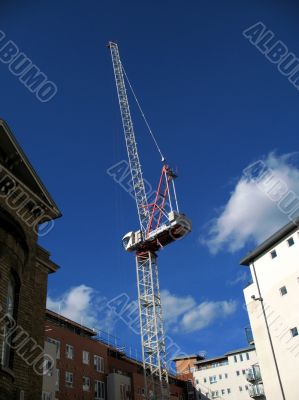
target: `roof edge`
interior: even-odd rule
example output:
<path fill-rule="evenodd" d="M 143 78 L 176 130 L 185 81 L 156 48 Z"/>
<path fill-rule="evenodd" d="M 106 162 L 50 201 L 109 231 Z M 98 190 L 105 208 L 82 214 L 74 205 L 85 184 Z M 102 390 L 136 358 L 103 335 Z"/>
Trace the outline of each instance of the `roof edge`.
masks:
<path fill-rule="evenodd" d="M 248 266 L 258 257 L 264 253 L 276 243 L 278 242 L 292 232 L 299 228 L 299 217 L 297 217 L 297 218 L 287 224 L 277 231 L 267 239 L 263 242 L 255 249 L 247 254 L 240 262 L 240 265 Z"/>

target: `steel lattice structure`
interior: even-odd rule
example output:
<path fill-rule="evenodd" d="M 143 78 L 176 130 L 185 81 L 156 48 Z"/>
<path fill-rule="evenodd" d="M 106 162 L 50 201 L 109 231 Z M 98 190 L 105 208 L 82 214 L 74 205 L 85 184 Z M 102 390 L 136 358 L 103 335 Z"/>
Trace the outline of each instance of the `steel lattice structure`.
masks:
<path fill-rule="evenodd" d="M 117 44 L 109 42 L 109 46 L 111 53 L 113 67 L 118 96 L 119 103 L 122 121 L 124 131 L 127 150 L 130 168 L 134 190 L 140 225 L 143 233 L 147 232 L 146 231 L 149 219 L 149 213 L 147 205 L 147 199 L 141 166 L 139 158 L 132 119 L 127 95 L 122 66 L 120 58 Z"/>
<path fill-rule="evenodd" d="M 179 213 L 174 182 L 176 176 L 166 163 L 151 131 L 154 140 L 164 163 L 155 198 L 153 203 L 148 203 L 136 141 L 124 79 L 125 75 L 120 58 L 117 44 L 109 42 L 118 97 L 129 162 L 140 224 L 140 231 L 128 233 L 123 239 L 124 248 L 128 251 L 135 251 L 140 322 L 146 400 L 169 400 L 170 396 L 169 390 L 164 331 L 156 252 L 168 244 L 182 237 L 191 230 L 191 223 L 185 215 Z M 174 200 L 171 201 L 171 190 Z"/>
<path fill-rule="evenodd" d="M 142 348 L 142 352 L 146 382 L 147 395 L 149 399 L 169 399 L 168 376 L 166 361 L 166 354 L 161 301 L 159 283 L 157 262 L 156 261 L 157 257 L 155 253 L 148 251 L 136 254 L 136 265 L 138 288 L 138 292 L 141 332 Z"/>

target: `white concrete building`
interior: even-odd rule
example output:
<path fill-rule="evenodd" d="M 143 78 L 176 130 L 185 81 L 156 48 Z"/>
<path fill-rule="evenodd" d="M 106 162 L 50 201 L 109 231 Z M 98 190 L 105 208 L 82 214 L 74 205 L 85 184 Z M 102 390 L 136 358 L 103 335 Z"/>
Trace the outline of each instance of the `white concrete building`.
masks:
<path fill-rule="evenodd" d="M 107 378 L 107 392 L 108 394 L 107 399 L 110 400 L 129 400 L 131 397 L 131 378 L 127 375 L 124 374 L 120 371 L 116 372 L 114 372 L 109 374 Z"/>
<path fill-rule="evenodd" d="M 57 346 L 53 343 L 45 342 L 44 352 L 54 361 L 54 364 L 52 363 L 45 365 L 45 372 L 43 376 L 42 399 L 43 400 L 55 400 L 56 398 L 55 394 L 58 389 L 58 382 L 59 380 L 58 371 L 56 367 L 57 350 Z"/>
<path fill-rule="evenodd" d="M 268 400 L 299 400 L 299 338 L 298 333 L 299 327 L 299 218 L 297 221 L 289 223 L 249 254 L 241 261 L 241 265 L 250 266 L 253 283 L 244 290 L 245 299 L 246 303 L 264 385 L 265 394 Z"/>
<path fill-rule="evenodd" d="M 198 393 L 198 399 L 204 399 L 251 400 L 249 391 L 251 386 L 247 379 L 247 376 L 253 373 L 253 366 L 257 364 L 257 356 L 254 346 L 249 347 L 229 352 L 219 357 L 197 361 L 194 363 L 197 367 L 195 372 L 193 373 L 195 386 Z"/>

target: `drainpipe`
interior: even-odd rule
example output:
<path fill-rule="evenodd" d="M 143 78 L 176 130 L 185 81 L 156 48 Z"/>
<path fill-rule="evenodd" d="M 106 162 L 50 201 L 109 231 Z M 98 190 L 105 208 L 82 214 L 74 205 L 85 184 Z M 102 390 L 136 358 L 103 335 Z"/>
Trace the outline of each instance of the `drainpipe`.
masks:
<path fill-rule="evenodd" d="M 268 337 L 270 344 L 272 354 L 278 379 L 280 388 L 281 389 L 282 399 L 286 400 L 284 391 L 278 366 L 278 365 L 274 348 L 271 333 L 270 331 L 266 313 L 265 311 L 264 302 L 262 297 L 258 279 L 254 263 L 253 261 L 252 264 L 257 287 L 258 290 L 259 298 L 255 298 L 255 296 L 251 296 L 254 301 L 260 301 L 262 309 L 264 319 L 267 331 Z"/>

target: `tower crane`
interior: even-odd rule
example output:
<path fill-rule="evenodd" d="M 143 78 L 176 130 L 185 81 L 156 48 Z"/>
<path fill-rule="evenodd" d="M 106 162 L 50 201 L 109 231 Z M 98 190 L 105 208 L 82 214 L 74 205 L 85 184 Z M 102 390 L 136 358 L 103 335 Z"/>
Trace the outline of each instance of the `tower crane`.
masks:
<path fill-rule="evenodd" d="M 150 131 L 161 155 L 163 164 L 157 190 L 151 203 L 146 191 L 138 152 L 125 83 L 126 74 L 121 61 L 117 44 L 113 42 L 108 43 L 111 54 L 120 110 L 130 169 L 140 226 L 140 230 L 128 232 L 122 239 L 125 250 L 129 252 L 135 252 L 139 311 L 144 378 L 146 400 L 170 400 L 166 353 L 166 349 L 157 262 L 157 252 L 169 244 L 185 236 L 191 229 L 191 221 L 183 214 L 179 212 L 174 180 L 177 176 L 167 164 L 151 131 Z"/>

